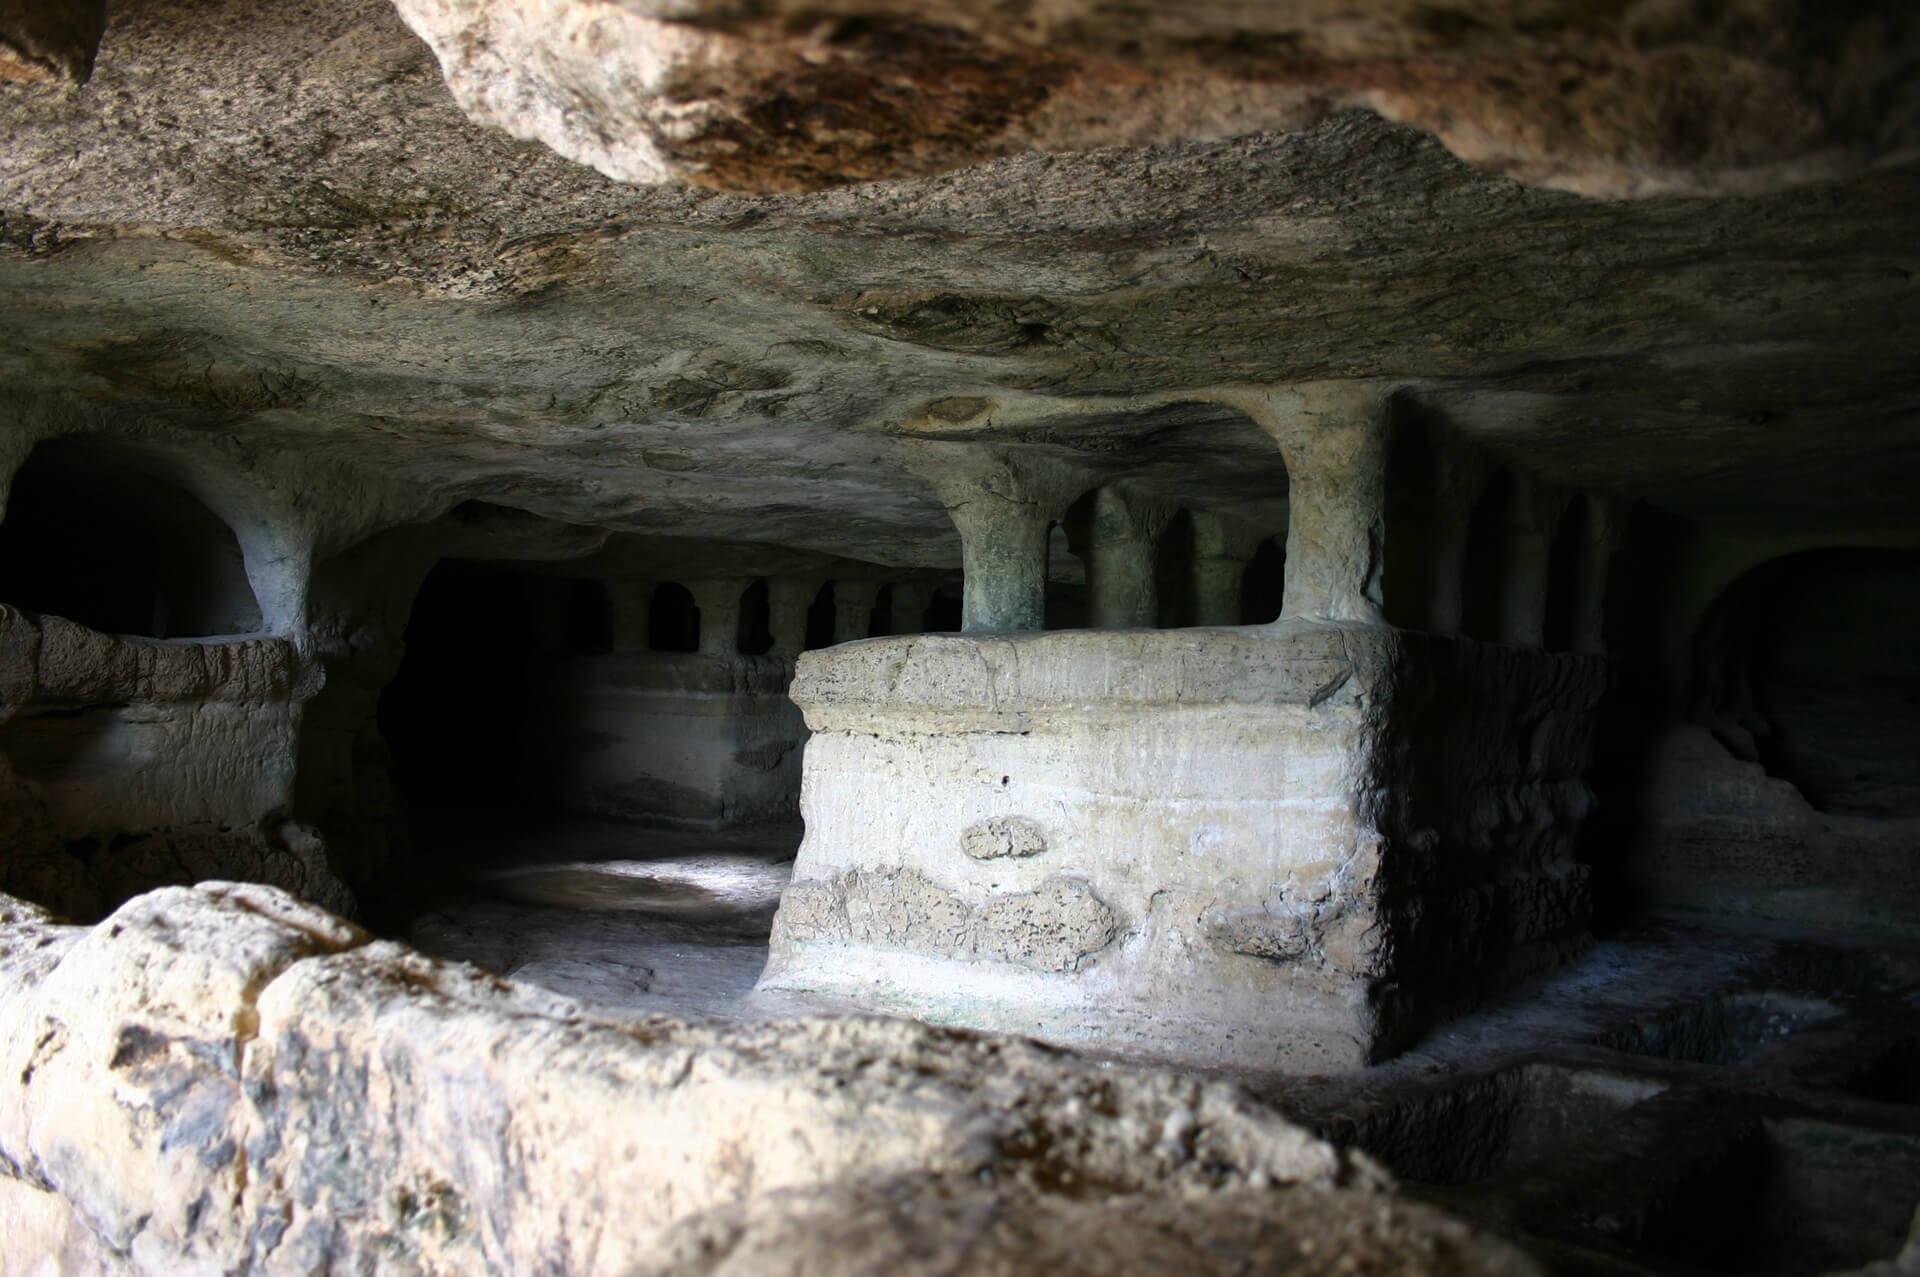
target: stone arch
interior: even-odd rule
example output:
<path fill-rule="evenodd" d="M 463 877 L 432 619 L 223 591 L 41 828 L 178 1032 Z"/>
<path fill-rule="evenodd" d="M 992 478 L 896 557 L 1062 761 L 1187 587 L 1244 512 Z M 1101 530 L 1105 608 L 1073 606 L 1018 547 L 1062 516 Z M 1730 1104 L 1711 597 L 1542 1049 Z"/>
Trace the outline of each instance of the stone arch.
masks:
<path fill-rule="evenodd" d="M 1085 629 L 1089 621 L 1084 520 L 1075 523 L 1077 532 L 1069 529 L 1066 515 L 1051 524 L 1047 541 L 1045 627 L 1050 630 Z M 1068 511 L 1071 515 L 1083 502 L 1090 503 L 1092 495 L 1090 491 Z"/>
<path fill-rule="evenodd" d="M 424 575 L 406 613 L 403 656 L 377 697 L 377 724 L 394 784 L 414 813 L 498 809 L 519 806 L 525 796 L 526 743 L 539 698 L 535 670 L 555 637 L 568 637 L 572 592 L 551 589 L 561 583 L 486 563 L 443 557 Z"/>
<path fill-rule="evenodd" d="M 698 650 L 700 642 L 700 614 L 691 591 L 681 583 L 668 581 L 658 585 L 651 596 L 648 619 L 649 649 L 658 652 L 690 653 Z"/>
<path fill-rule="evenodd" d="M 192 493 L 156 473 L 139 454 L 93 438 L 71 437 L 41 441 L 15 475 L 0 532 L 0 600 L 32 611 L 53 613 L 104 632 L 162 638 L 258 633 L 263 617 L 234 530 Z"/>
<path fill-rule="evenodd" d="M 894 635 L 893 612 L 894 586 L 882 585 L 876 593 L 874 602 L 870 610 L 867 623 L 867 637 L 888 637 Z"/>
<path fill-rule="evenodd" d="M 959 590 L 939 585 L 933 591 L 921 618 L 920 629 L 926 633 L 956 633 L 961 631 L 963 620 L 963 601 Z"/>

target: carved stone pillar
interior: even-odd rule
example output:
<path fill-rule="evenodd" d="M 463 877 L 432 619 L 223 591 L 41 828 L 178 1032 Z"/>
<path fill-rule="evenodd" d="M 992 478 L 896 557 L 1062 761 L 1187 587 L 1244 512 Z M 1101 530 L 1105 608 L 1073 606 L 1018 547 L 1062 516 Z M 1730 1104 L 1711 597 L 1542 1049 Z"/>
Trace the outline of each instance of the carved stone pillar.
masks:
<path fill-rule="evenodd" d="M 1564 499 L 1527 477 L 1515 473 L 1511 523 L 1507 533 L 1506 580 L 1502 586 L 1500 641 L 1509 645 L 1543 646 L 1551 549 L 1551 532 Z"/>
<path fill-rule="evenodd" d="M 1192 566 L 1194 587 L 1195 623 L 1204 626 L 1238 625 L 1241 617 L 1241 601 L 1246 571 L 1263 538 L 1255 528 L 1224 516 L 1196 511 L 1192 516 L 1194 535 L 1194 557 Z"/>
<path fill-rule="evenodd" d="M 795 656 L 805 648 L 808 609 L 819 588 L 819 582 L 791 577 L 772 577 L 767 579 L 769 610 L 769 629 L 773 639 L 771 654 L 789 657 Z"/>
<path fill-rule="evenodd" d="M 890 629 L 892 634 L 899 635 L 919 633 L 924 629 L 924 617 L 930 594 L 926 587 L 918 583 L 894 583 L 890 588 Z"/>
<path fill-rule="evenodd" d="M 688 588 L 699 611 L 699 653 L 721 659 L 732 659 L 738 655 L 738 629 L 742 595 L 750 582 L 734 579 L 720 579 L 689 582 Z"/>
<path fill-rule="evenodd" d="M 879 582 L 858 580 L 835 580 L 834 585 L 834 643 L 838 644 L 869 637 L 871 632 L 871 616 L 880 588 Z"/>
<path fill-rule="evenodd" d="M 1283 616 L 1381 623 L 1386 404 L 1381 388 L 1348 382 L 1329 382 L 1284 389 L 1219 391 L 1216 398 L 1244 410 L 1280 445 L 1288 470 L 1290 506 Z"/>
<path fill-rule="evenodd" d="M 1089 531 L 1089 586 L 1092 626 L 1105 629 L 1153 627 L 1157 619 L 1156 546 L 1171 512 L 1113 486 L 1096 493 Z"/>

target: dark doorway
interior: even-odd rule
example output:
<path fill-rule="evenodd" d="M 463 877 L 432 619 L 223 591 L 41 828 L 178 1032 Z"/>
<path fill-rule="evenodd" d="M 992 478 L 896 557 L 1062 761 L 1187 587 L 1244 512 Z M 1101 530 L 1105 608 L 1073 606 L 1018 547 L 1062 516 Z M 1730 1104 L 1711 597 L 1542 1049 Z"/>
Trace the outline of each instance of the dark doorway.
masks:
<path fill-rule="evenodd" d="M 805 650 L 813 650 L 834 645 L 836 626 L 836 602 L 833 584 L 829 582 L 821 587 L 808 609 L 806 620 Z"/>
<path fill-rule="evenodd" d="M 420 587 L 405 635 L 406 652 L 398 672 L 380 698 L 377 722 L 390 751 L 392 775 L 416 816 L 425 811 L 485 812 L 526 808 L 525 741 L 534 706 L 535 674 L 539 656 L 539 602 L 549 594 L 527 577 L 480 564 L 448 560 L 436 566 Z"/>
<path fill-rule="evenodd" d="M 1284 603 L 1285 573 L 1285 554 L 1283 537 L 1272 537 L 1261 543 L 1245 571 L 1242 581 L 1241 624 L 1268 624 L 1278 619 Z"/>

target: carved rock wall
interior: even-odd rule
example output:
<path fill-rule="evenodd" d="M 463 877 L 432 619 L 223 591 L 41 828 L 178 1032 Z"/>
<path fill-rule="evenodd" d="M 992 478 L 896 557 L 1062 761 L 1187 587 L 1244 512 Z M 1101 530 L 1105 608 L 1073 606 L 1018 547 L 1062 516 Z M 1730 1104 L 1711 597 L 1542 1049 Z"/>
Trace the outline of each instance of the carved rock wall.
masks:
<path fill-rule="evenodd" d="M 545 714 L 530 727 L 537 742 L 529 752 L 541 761 L 531 786 L 564 809 L 602 817 L 651 819 L 710 826 L 792 815 L 797 810 L 805 726 L 785 690 L 791 671 L 791 661 L 775 656 L 721 658 L 703 654 L 617 653 L 568 662 L 544 684 Z"/>
<path fill-rule="evenodd" d="M 319 836 L 293 819 L 295 748 L 301 705 L 318 681 L 290 643 L 273 637 L 206 642 L 129 639 L 104 635 L 64 619 L 0 607 L 0 827 L 7 835 L 0 856 L 0 885 L 73 916 L 92 917 L 138 891 L 163 883 L 237 876 L 284 886 L 341 910 L 353 900 L 332 874 Z"/>
<path fill-rule="evenodd" d="M 834 992 L 872 1006 L 1111 1050 L 1304 1070 L 1352 1067 L 1378 1057 L 1501 979 L 1581 943 L 1588 914 L 1586 879 L 1572 848 L 1591 799 L 1583 778 L 1605 662 L 1369 626 L 1284 622 L 1264 630 L 1125 631 L 877 640 L 804 657 L 793 691 L 813 730 L 802 802 L 809 829 L 779 914 L 764 988 Z"/>

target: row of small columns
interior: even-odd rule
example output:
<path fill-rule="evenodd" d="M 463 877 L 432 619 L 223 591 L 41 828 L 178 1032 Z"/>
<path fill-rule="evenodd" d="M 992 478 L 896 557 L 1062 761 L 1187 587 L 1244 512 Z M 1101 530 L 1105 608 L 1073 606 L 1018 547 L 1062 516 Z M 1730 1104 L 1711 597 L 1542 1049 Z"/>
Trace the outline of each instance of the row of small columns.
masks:
<path fill-rule="evenodd" d="M 1286 388 L 1228 387 L 1196 396 L 1238 408 L 1276 440 L 1288 472 L 1289 523 L 1282 617 L 1383 623 L 1388 391 L 1341 381 Z M 925 471 L 961 536 L 964 574 L 963 631 L 1017 631 L 1043 628 L 1049 530 L 1079 488 L 1073 476 L 1041 457 L 960 445 L 929 453 Z M 1571 647 L 1599 652 L 1606 571 L 1621 521 L 1614 507 L 1580 494 L 1555 495 L 1517 476 L 1499 639 L 1537 647 L 1543 642 L 1552 529 L 1569 499 L 1589 500 Z M 1163 509 L 1116 486 L 1101 490 L 1094 505 L 1088 570 L 1093 624 L 1100 627 L 1154 624 L 1154 544 L 1167 519 Z M 1232 624 L 1236 619 L 1240 575 L 1257 544 L 1223 520 L 1196 515 L 1194 576 L 1200 624 Z M 1426 628 L 1453 635 L 1460 632 L 1471 498 L 1443 507 L 1429 561 L 1436 578 Z"/>
<path fill-rule="evenodd" d="M 991 484 L 948 483 L 949 509 L 962 538 L 964 580 L 962 629 L 970 631 L 1041 629 L 1044 625 L 1050 535 L 1068 507 L 1059 483 L 1041 499 L 1018 461 L 1010 461 Z M 1160 542 L 1176 510 L 1119 484 L 1095 489 L 1086 526 L 1085 553 L 1090 623 L 1097 629 L 1153 627 L 1159 615 L 1158 564 Z M 1190 511 L 1195 547 L 1190 565 L 1197 625 L 1238 624 L 1243 577 L 1263 537 L 1249 526 L 1210 512 Z"/>
<path fill-rule="evenodd" d="M 1568 515 L 1580 515 L 1573 582 L 1562 585 L 1572 590 L 1568 650 L 1604 653 L 1604 602 L 1612 558 L 1624 532 L 1624 507 L 1617 501 L 1548 486 L 1522 473 L 1506 470 L 1507 493 L 1498 616 L 1494 638 L 1505 644 L 1536 647 L 1545 645 L 1555 534 Z M 1475 565 L 1469 561 L 1472 524 L 1480 502 L 1489 499 L 1498 470 L 1485 460 L 1467 453 L 1441 458 L 1439 484 L 1454 500 L 1436 505 L 1430 530 L 1432 579 L 1426 628 L 1438 633 L 1459 634 L 1466 632 L 1466 582 Z"/>
<path fill-rule="evenodd" d="M 1342 384 L 1322 390 L 1243 388 L 1208 393 L 1206 397 L 1239 408 L 1274 436 L 1288 466 L 1290 510 L 1283 615 L 1379 621 L 1379 545 L 1383 401 L 1370 391 Z M 963 631 L 1014 631 L 1043 629 L 1049 530 L 1084 487 L 1076 476 L 1042 457 L 959 444 L 928 452 L 924 470 L 961 536 L 964 574 Z M 1117 484 L 1098 491 L 1091 522 L 1088 570 L 1091 620 L 1099 628 L 1150 626 L 1156 621 L 1155 544 L 1172 511 Z M 1237 623 L 1240 580 L 1261 538 L 1223 518 L 1194 514 L 1196 619 L 1206 625 Z"/>
<path fill-rule="evenodd" d="M 931 593 L 919 582 L 886 583 L 859 579 L 832 580 L 834 608 L 833 642 L 837 644 L 867 637 L 872 629 L 872 615 L 883 587 L 890 590 L 890 623 L 894 634 L 918 631 Z M 699 614 L 698 654 L 729 659 L 738 655 L 737 640 L 744 597 L 759 578 L 693 579 L 683 582 Z M 818 579 L 778 576 L 764 578 L 768 597 L 768 627 L 772 641 L 770 654 L 791 657 L 806 649 L 809 612 L 825 582 Z M 650 581 L 613 581 L 606 584 L 612 613 L 613 651 L 648 650 L 655 594 L 662 583 Z"/>

